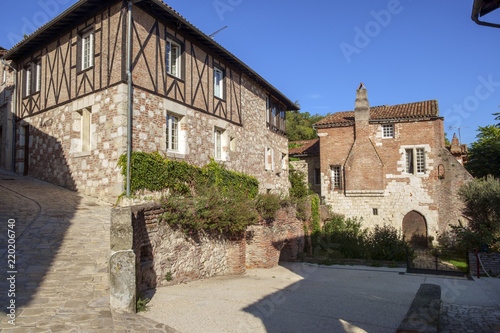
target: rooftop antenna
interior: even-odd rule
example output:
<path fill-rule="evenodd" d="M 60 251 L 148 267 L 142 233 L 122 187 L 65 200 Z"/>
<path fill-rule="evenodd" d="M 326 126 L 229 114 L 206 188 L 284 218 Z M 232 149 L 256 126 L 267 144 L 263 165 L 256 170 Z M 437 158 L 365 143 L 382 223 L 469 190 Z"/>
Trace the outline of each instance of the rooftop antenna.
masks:
<path fill-rule="evenodd" d="M 229 27 L 228 26 L 224 26 L 224 27 L 218 30 L 210 35 L 208 36 L 212 39 L 214 39 L 215 34 L 216 35 L 225 29 Z"/>

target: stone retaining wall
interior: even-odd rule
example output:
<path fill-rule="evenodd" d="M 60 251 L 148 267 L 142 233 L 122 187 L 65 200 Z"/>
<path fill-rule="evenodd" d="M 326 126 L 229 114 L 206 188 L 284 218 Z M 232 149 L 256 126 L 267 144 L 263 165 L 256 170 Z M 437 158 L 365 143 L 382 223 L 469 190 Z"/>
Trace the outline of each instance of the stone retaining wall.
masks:
<path fill-rule="evenodd" d="M 164 210 L 160 203 L 137 206 L 131 208 L 131 221 L 133 232 L 133 250 L 136 256 L 136 277 L 139 290 L 145 290 L 153 288 L 221 275 L 244 274 L 247 268 L 269 268 L 277 266 L 280 259 L 284 261 L 295 261 L 299 253 L 303 251 L 304 245 L 303 223 L 295 218 L 295 208 L 288 208 L 278 211 L 276 219 L 272 221 L 261 220 L 255 225 L 249 227 L 241 237 L 230 237 L 214 231 L 209 232 L 203 231 L 192 234 L 187 234 L 160 221 Z"/>
<path fill-rule="evenodd" d="M 485 269 L 488 274 L 492 276 L 496 276 L 500 275 L 500 253 L 479 253 L 480 260 Z M 477 276 L 477 265 L 476 254 L 473 252 L 469 252 L 469 269 L 471 276 Z M 480 264 L 480 273 L 484 275 L 484 271 Z"/>

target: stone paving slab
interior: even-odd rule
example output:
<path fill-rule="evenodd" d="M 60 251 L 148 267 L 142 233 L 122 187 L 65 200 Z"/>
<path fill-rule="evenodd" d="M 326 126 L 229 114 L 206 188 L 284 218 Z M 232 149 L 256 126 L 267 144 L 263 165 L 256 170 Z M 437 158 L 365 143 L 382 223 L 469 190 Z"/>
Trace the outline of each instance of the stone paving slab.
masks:
<path fill-rule="evenodd" d="M 5 332 L 176 332 L 168 326 L 137 315 L 110 311 L 109 306 L 109 278 L 108 273 L 110 213 L 111 206 L 68 190 L 37 180 L 0 172 L 0 331 Z M 8 219 L 15 219 L 16 248 L 15 257 L 15 274 L 6 273 L 13 270 L 7 267 L 7 223 Z M 15 303 L 16 318 L 14 326 L 10 323 L 6 308 L 13 299 Z M 9 297 L 7 292 L 11 287 L 6 277 L 15 275 L 15 297 Z"/>

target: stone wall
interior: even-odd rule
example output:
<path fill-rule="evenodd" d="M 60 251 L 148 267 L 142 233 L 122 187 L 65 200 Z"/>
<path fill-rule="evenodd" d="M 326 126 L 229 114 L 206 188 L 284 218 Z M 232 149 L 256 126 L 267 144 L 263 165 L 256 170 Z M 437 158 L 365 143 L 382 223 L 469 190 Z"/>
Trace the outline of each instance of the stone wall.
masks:
<path fill-rule="evenodd" d="M 488 273 L 491 277 L 496 277 L 500 275 L 500 253 L 478 253 L 480 261 L 484 267 L 484 271 L 480 263 L 479 270 L 480 274 Z M 477 266 L 476 253 L 472 252 L 469 252 L 469 272 L 471 276 L 477 276 Z"/>
<path fill-rule="evenodd" d="M 277 213 L 276 218 L 272 221 L 261 220 L 258 224 L 248 227 L 246 234 L 246 268 L 269 268 L 277 266 L 279 261 L 296 261 L 298 253 L 304 252 L 304 234 L 303 223 L 295 218 L 296 212 L 294 208 L 289 207 L 280 209 Z"/>
<path fill-rule="evenodd" d="M 310 156 L 300 157 L 301 161 L 292 161 L 289 163 L 293 166 L 294 170 L 296 170 L 304 172 L 307 178 L 306 179 L 310 185 L 311 190 L 318 194 L 321 198 L 321 184 L 316 184 L 314 179 L 315 175 L 315 169 L 320 170 L 320 155 L 308 155 Z"/>
<path fill-rule="evenodd" d="M 302 223 L 295 219 L 295 209 L 283 209 L 278 212 L 277 218 L 273 221 L 261 221 L 257 224 L 248 228 L 246 233 L 239 237 L 229 237 L 216 232 L 207 232 L 203 231 L 193 234 L 187 234 L 160 221 L 164 211 L 160 204 L 149 204 L 132 207 L 133 245 L 136 261 L 137 272 L 136 276 L 138 288 L 142 290 L 221 275 L 244 274 L 247 268 L 269 268 L 277 265 L 280 259 L 287 261 L 295 261 L 299 252 L 303 252 L 304 240 L 304 233 Z"/>

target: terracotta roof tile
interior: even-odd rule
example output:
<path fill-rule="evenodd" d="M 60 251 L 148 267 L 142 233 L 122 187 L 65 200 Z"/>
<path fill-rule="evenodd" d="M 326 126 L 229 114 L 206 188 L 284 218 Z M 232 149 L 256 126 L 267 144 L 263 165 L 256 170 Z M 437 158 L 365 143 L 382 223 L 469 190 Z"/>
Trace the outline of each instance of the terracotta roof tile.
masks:
<path fill-rule="evenodd" d="M 370 120 L 380 121 L 381 120 L 402 120 L 419 119 L 433 117 L 439 117 L 439 109 L 437 100 L 430 100 L 419 102 L 395 105 L 376 106 L 370 108 Z M 347 111 L 343 112 L 337 112 L 325 118 L 314 124 L 315 127 L 344 126 L 354 124 L 354 111 Z"/>
<path fill-rule="evenodd" d="M 294 143 L 302 145 L 302 146 L 295 148 L 293 148 L 289 149 L 289 155 L 305 155 L 303 154 L 310 155 L 319 154 L 319 139 L 312 139 L 312 140 L 290 141 L 289 144 Z"/>

